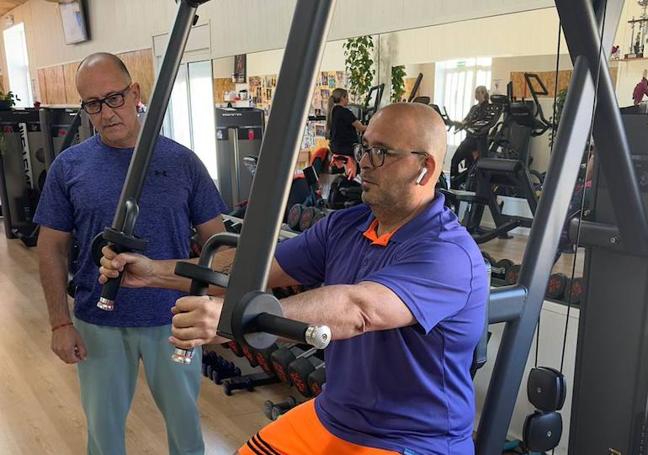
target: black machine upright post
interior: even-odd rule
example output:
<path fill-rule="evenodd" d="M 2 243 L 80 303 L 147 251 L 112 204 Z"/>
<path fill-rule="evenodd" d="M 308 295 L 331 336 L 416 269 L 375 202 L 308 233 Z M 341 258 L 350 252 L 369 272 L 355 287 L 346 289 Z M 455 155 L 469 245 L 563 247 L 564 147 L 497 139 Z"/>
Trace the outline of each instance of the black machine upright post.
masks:
<path fill-rule="evenodd" d="M 269 270 L 273 257 L 302 136 L 308 113 L 308 107 L 321 59 L 335 1 L 299 0 L 296 6 L 280 72 L 273 104 L 261 150 L 240 241 L 226 293 L 224 306 L 218 326 L 218 333 L 224 337 L 242 339 L 241 329 L 247 332 L 250 328 L 240 327 L 240 305 L 250 293 L 265 291 Z"/>
<path fill-rule="evenodd" d="M 111 228 L 104 231 L 104 240 L 110 242 L 117 251 L 142 248 L 144 243 L 132 237 L 139 209 L 138 205 L 149 164 L 162 124 L 177 73 L 191 28 L 197 19 L 196 12 L 198 6 L 209 0 L 181 0 L 160 71 L 156 80 L 150 103 L 150 108 L 139 134 Z M 115 300 L 121 281 L 121 276 L 110 280 L 104 285 L 98 307 L 107 311 L 113 310 Z"/>
<path fill-rule="evenodd" d="M 495 295 L 500 300 L 507 294 L 517 294 L 522 302 L 519 315 L 507 315 L 499 351 L 497 356 L 478 428 L 476 446 L 478 455 L 489 455 L 501 452 L 508 430 L 544 298 L 547 283 L 560 237 L 561 228 L 567 215 L 571 192 L 576 181 L 580 160 L 588 138 L 594 95 L 594 86 L 590 73 L 590 66 L 584 57 L 579 57 L 576 62 L 556 140 L 543 189 L 543 195 L 538 205 L 522 264 L 518 284 Z M 494 320 L 491 312 L 491 322 L 500 322 Z"/>

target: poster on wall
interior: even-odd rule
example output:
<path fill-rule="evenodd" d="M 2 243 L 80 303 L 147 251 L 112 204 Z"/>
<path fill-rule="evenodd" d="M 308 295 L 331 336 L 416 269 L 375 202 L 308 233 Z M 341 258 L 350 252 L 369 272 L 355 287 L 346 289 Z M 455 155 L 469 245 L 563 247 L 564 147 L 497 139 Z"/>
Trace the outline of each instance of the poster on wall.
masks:
<path fill-rule="evenodd" d="M 246 54 L 238 54 L 240 55 L 235 55 L 234 60 L 234 71 L 232 79 L 236 83 L 246 83 Z"/>
<path fill-rule="evenodd" d="M 82 0 L 73 0 L 66 3 L 59 4 L 59 8 L 64 35 L 65 44 L 77 44 L 89 40 L 89 35 L 86 22 Z"/>

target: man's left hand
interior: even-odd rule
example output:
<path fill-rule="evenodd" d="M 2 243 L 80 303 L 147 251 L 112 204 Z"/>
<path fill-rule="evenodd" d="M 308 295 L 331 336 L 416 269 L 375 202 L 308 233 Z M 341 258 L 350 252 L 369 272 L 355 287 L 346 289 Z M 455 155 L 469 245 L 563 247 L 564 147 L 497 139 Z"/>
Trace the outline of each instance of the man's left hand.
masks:
<path fill-rule="evenodd" d="M 194 348 L 206 344 L 212 344 L 223 343 L 230 340 L 217 336 L 217 328 L 223 305 L 223 299 L 218 297 L 198 296 L 181 297 L 172 309 L 174 315 L 172 321 L 172 335 L 168 341 L 177 347 L 185 349 Z"/>

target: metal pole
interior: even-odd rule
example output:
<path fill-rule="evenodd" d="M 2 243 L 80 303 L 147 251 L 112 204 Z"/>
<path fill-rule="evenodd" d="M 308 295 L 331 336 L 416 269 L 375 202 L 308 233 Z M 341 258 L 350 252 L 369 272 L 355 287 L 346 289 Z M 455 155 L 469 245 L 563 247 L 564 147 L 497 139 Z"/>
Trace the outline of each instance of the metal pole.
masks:
<path fill-rule="evenodd" d="M 505 440 L 544 298 L 547 283 L 557 248 L 562 226 L 566 217 L 571 194 L 576 181 L 580 160 L 588 138 L 594 99 L 594 86 L 585 57 L 578 57 L 576 62 L 555 144 L 543 190 L 543 195 L 538 205 L 521 268 L 518 286 L 529 290 L 520 318 L 506 324 L 487 394 L 478 429 L 476 445 L 478 455 L 489 455 L 500 453 Z"/>
<path fill-rule="evenodd" d="M 233 338 L 232 320 L 235 307 L 249 291 L 265 291 L 269 270 L 273 257 L 299 149 L 317 72 L 319 68 L 335 2 L 331 1 L 299 0 L 296 6 L 280 72 L 271 114 L 260 152 L 258 165 L 253 182 L 244 224 L 227 291 L 218 329 L 220 335 Z"/>
<path fill-rule="evenodd" d="M 112 227 L 113 233 L 123 237 L 132 237 L 133 232 L 137 217 L 138 205 L 149 164 L 164 118 L 166 110 L 180 63 L 191 28 L 197 18 L 195 14 L 198 6 L 208 0 L 182 0 L 180 4 L 160 71 L 156 80 L 150 103 L 150 108 L 139 134 L 113 221 Z M 98 307 L 108 311 L 112 310 L 121 281 L 121 275 L 117 278 L 111 279 L 104 285 Z M 115 249 L 124 251 L 117 242 Z M 136 212 L 127 213 L 129 207 Z"/>

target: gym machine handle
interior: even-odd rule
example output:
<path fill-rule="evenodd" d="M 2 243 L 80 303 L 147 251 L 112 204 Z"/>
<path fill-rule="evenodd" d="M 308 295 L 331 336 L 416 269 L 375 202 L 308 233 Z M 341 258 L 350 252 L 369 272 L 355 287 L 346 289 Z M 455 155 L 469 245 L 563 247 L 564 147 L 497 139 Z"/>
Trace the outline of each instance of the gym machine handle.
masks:
<path fill-rule="evenodd" d="M 245 294 L 235 305 L 232 315 L 232 335 L 239 343 L 243 342 L 256 349 L 264 349 L 276 342 L 278 337 L 284 338 L 311 345 L 319 349 L 325 349 L 331 339 L 331 332 L 329 327 L 310 324 L 285 318 L 279 301 L 275 296 L 261 291 L 252 291 Z"/>
<path fill-rule="evenodd" d="M 110 228 L 106 228 L 102 235 L 98 236 L 93 242 L 93 249 L 97 252 L 95 258 L 96 262 L 100 256 L 101 248 L 106 245 L 111 247 L 117 254 L 126 252 L 139 251 L 143 251 L 146 247 L 146 241 L 133 236 L 130 229 L 123 232 Z M 96 306 L 105 311 L 113 311 L 115 299 L 120 287 L 123 275 L 120 271 L 119 277 L 110 279 L 103 285 L 101 296 Z M 138 206 L 132 199 L 125 202 L 125 226 L 134 226 L 139 210 Z M 94 244 L 98 241 L 98 246 Z"/>
<path fill-rule="evenodd" d="M 150 102 L 150 108 L 140 131 L 114 217 L 111 232 L 115 234 L 110 242 L 112 249 L 121 252 L 128 251 L 126 244 L 138 241 L 133 236 L 134 229 L 138 213 L 137 208 L 149 165 L 159 134 L 183 53 L 192 27 L 197 19 L 196 12 L 197 6 L 209 0 L 181 0 L 175 22 L 169 38 L 167 49 L 154 87 Z M 101 309 L 109 311 L 114 310 L 114 302 L 120 286 L 121 276 L 108 281 L 103 287 L 101 297 L 97 305 Z M 104 230 L 104 240 L 109 241 L 106 234 Z"/>
<path fill-rule="evenodd" d="M 198 264 L 186 262 L 177 262 L 174 272 L 177 275 L 191 279 L 190 295 L 195 296 L 203 296 L 207 295 L 210 284 L 223 288 L 227 287 L 229 279 L 227 275 L 212 270 L 211 265 L 214 255 L 219 247 L 225 246 L 234 247 L 238 245 L 239 236 L 236 234 L 224 232 L 215 235 L 209 238 L 203 247 Z M 186 349 L 176 347 L 172 355 L 172 361 L 182 364 L 190 364 L 192 360 L 194 348 Z"/>
<path fill-rule="evenodd" d="M 305 323 L 288 319 L 268 313 L 261 313 L 252 320 L 246 329 L 250 332 L 263 332 L 272 334 L 282 338 L 293 340 L 310 345 L 317 349 L 325 349 L 331 340 L 331 332 L 329 327 L 325 326 L 309 325 Z"/>

